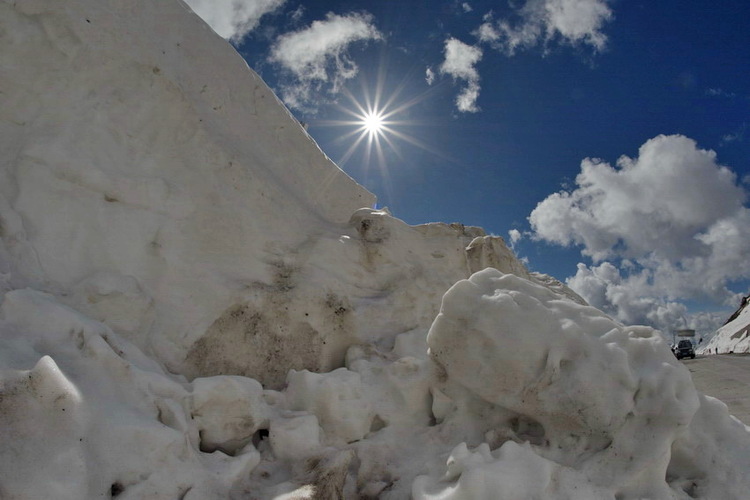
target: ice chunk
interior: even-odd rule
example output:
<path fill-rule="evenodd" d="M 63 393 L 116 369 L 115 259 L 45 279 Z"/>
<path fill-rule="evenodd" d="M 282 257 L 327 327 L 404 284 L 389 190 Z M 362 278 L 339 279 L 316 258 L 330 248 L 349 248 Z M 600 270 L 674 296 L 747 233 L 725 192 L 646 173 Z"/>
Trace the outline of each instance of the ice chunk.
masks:
<path fill-rule="evenodd" d="M 316 374 L 306 370 L 298 371 L 291 370 L 288 376 L 287 398 L 290 410 L 304 410 L 316 414 L 327 439 L 333 443 L 346 443 L 362 439 L 369 430 L 373 416 L 371 403 L 366 397 L 360 375 L 343 367 L 326 374 Z"/>
<path fill-rule="evenodd" d="M 269 410 L 263 398 L 263 389 L 260 383 L 250 378 L 231 376 L 215 376 L 217 377 L 200 378 L 193 380 L 192 406 L 191 413 L 200 432 L 200 446 L 203 451 L 213 451 L 218 449 L 230 455 L 234 455 L 241 448 L 250 442 L 255 432 L 262 428 L 268 428 Z"/>
<path fill-rule="evenodd" d="M 315 415 L 299 413 L 273 419 L 270 424 L 269 438 L 274 454 L 278 459 L 291 461 L 304 459 L 319 451 L 321 444 L 321 434 L 318 419 Z"/>
<path fill-rule="evenodd" d="M 82 408 L 82 397 L 78 389 L 61 370 L 50 356 L 43 356 L 31 370 L 3 370 L 0 386 L 0 438 L 5 445 L 4 458 L 1 462 L 3 473 L 1 492 L 11 498 L 47 498 L 52 491 L 59 491 L 61 499 L 86 498 L 86 479 L 89 475 L 85 450 L 81 442 L 86 433 L 90 415 Z M 28 481 L 34 476 L 41 481 Z"/>
<path fill-rule="evenodd" d="M 534 453 L 528 445 L 519 445 L 513 442 L 508 442 L 492 454 L 487 444 L 482 444 L 473 451 L 469 451 L 465 443 L 458 445 L 451 453 L 447 461 L 448 468 L 445 477 L 435 480 L 425 476 L 418 477 L 413 484 L 412 497 L 416 500 L 453 500 L 486 499 L 507 500 L 545 498 L 550 498 L 548 486 L 552 479 L 554 464 Z"/>
<path fill-rule="evenodd" d="M 492 269 L 486 269 L 455 285 L 444 296 L 442 308 L 428 335 L 431 357 L 445 369 L 449 380 L 488 402 L 518 413 L 525 427 L 516 429 L 538 445 L 536 452 L 561 464 L 574 465 L 596 484 L 608 485 L 637 496 L 662 497 L 668 488 L 664 482 L 671 444 L 689 424 L 700 403 L 687 370 L 675 360 L 656 331 L 643 327 L 623 327 L 594 308 L 577 304 L 538 284 Z"/>

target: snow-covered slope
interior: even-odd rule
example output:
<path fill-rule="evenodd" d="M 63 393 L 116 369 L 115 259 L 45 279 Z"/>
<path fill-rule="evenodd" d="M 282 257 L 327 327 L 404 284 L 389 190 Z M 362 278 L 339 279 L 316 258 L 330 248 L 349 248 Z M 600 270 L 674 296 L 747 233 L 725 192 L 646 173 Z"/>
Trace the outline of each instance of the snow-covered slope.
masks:
<path fill-rule="evenodd" d="M 268 88 L 233 51 L 179 0 L 2 0 L 0 8 L 0 429 L 6 452 L 0 457 L 0 498 L 28 499 L 149 498 L 158 499 L 293 498 L 737 498 L 750 488 L 750 434 L 718 401 L 695 394 L 689 375 L 652 330 L 616 324 L 551 277 L 530 275 L 499 238 L 460 224 L 408 225 L 373 206 L 375 198 L 330 162 Z"/>
<path fill-rule="evenodd" d="M 750 306 L 750 296 L 744 297 L 737 311 L 732 315 L 727 323 L 717 330 L 708 342 L 697 351 L 703 354 L 730 353 L 746 353 L 750 352 Z"/>
<path fill-rule="evenodd" d="M 222 373 L 252 375 L 274 385 L 282 384 L 288 367 L 327 370 L 341 365 L 348 344 L 429 325 L 439 306 L 440 296 L 453 282 L 470 274 L 470 267 L 503 252 L 497 264 L 522 269 L 502 243 L 484 237 L 467 253 L 465 249 L 483 231 L 445 224 L 411 228 L 385 213 L 358 209 L 374 205 L 374 198 L 327 159 L 266 86 L 233 50 L 181 2 L 28 2 L 2 3 L 3 120 L 1 133 L 0 208 L 3 240 L 0 256 L 6 289 L 30 286 L 54 293 L 70 306 L 105 323 L 177 372 L 192 376 Z M 275 354 L 262 362 L 253 353 L 258 349 Z M 387 325 L 372 321 L 388 309 Z"/>
<path fill-rule="evenodd" d="M 190 346 L 229 305 L 243 302 L 256 284 L 273 282 L 274 269 L 290 267 L 285 258 L 336 224 L 345 224 L 354 210 L 373 204 L 374 198 L 335 167 L 293 120 L 272 93 L 231 48 L 180 2 L 18 2 L 2 4 L 4 29 L 2 52 L 4 118 L 2 125 L 2 211 L 5 266 L 14 280 L 9 286 L 29 285 L 66 294 L 68 303 L 108 323 L 176 369 Z"/>

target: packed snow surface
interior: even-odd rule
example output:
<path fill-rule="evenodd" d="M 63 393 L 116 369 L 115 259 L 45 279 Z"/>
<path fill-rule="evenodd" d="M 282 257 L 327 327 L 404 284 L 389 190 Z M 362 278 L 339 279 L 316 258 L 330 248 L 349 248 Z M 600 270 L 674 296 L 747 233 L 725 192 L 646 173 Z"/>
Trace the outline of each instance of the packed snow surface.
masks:
<path fill-rule="evenodd" d="M 241 499 L 294 498 L 541 499 L 744 499 L 750 489 L 750 433 L 719 401 L 697 394 L 688 373 L 653 329 L 619 325 L 551 277 L 529 273 L 500 239 L 459 224 L 408 225 L 374 206 L 374 197 L 332 164 L 243 59 L 179 0 L 3 0 L 0 5 L 0 436 L 6 448 L 0 458 L 0 499 Z"/>

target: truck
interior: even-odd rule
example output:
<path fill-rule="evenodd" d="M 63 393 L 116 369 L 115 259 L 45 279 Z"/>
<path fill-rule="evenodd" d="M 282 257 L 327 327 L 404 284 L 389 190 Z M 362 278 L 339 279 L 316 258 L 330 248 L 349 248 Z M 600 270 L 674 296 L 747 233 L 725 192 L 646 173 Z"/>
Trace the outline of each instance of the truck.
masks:
<path fill-rule="evenodd" d="M 693 345 L 691 341 L 686 339 L 682 339 L 673 347 L 673 351 L 678 360 L 679 359 L 690 357 L 691 359 L 695 359 L 695 353 Z"/>

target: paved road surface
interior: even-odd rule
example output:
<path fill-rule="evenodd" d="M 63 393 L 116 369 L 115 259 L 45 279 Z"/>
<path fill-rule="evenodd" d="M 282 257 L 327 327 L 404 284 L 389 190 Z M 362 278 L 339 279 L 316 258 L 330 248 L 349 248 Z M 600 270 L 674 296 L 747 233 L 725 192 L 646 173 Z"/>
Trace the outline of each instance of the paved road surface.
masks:
<path fill-rule="evenodd" d="M 729 411 L 744 423 L 750 426 L 750 355 L 722 355 L 699 356 L 695 359 L 687 359 L 682 361 L 692 374 L 693 380 L 698 391 L 721 400 L 729 407 Z"/>

